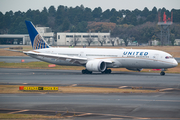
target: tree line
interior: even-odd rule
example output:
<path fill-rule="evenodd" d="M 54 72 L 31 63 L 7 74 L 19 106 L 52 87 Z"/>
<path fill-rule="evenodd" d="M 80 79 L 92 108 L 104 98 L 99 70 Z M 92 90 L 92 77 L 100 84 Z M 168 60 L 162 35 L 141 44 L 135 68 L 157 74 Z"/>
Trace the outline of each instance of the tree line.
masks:
<path fill-rule="evenodd" d="M 152 39 L 159 39 L 159 34 L 160 30 L 157 25 L 158 19 L 158 12 L 162 13 L 160 14 L 161 18 L 163 18 L 163 14 L 165 11 L 167 18 L 171 18 L 171 12 L 173 12 L 173 20 L 174 24 L 171 27 L 171 37 L 172 39 L 176 38 L 180 38 L 180 33 L 179 31 L 180 27 L 179 22 L 180 24 L 180 10 L 172 9 L 171 11 L 164 9 L 166 8 L 158 9 L 154 6 L 152 10 L 150 10 L 146 7 L 142 10 L 135 9 L 131 11 L 129 10 L 121 10 L 117 11 L 117 10 L 113 8 L 102 11 L 101 7 L 98 7 L 93 10 L 87 7 L 85 8 L 83 5 L 74 7 L 70 7 L 59 5 L 57 9 L 53 6 L 51 6 L 47 9 L 45 6 L 42 11 L 36 10 L 32 10 L 30 9 L 25 12 L 18 11 L 13 13 L 13 11 L 9 11 L 4 14 L 0 11 L 0 34 L 24 34 L 28 33 L 26 26 L 24 21 L 27 20 L 32 21 L 34 25 L 50 27 L 54 32 L 87 32 L 91 31 L 92 32 L 111 32 L 112 37 L 120 37 L 126 39 L 130 39 L 135 40 L 139 42 L 144 43 Z"/>

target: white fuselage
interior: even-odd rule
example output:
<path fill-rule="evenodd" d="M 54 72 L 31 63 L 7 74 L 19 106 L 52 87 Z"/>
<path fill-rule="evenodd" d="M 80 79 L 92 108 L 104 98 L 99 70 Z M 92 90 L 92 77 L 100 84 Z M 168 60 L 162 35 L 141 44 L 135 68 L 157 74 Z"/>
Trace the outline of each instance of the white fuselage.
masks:
<path fill-rule="evenodd" d="M 104 60 L 108 61 L 109 60 L 114 62 L 111 64 L 107 64 L 107 68 L 141 68 L 160 69 L 164 69 L 171 68 L 177 66 L 178 63 L 177 62 L 171 55 L 165 52 L 156 50 L 134 49 L 107 49 L 89 48 L 47 48 L 43 49 L 33 50 L 35 52 L 50 54 L 59 55 L 65 55 L 77 57 L 86 58 L 89 60 L 98 59 Z M 59 65 L 77 65 L 79 64 L 74 64 L 68 61 L 68 59 L 66 60 L 61 60 L 45 57 L 38 56 L 34 55 L 29 55 L 32 57 L 51 63 Z"/>

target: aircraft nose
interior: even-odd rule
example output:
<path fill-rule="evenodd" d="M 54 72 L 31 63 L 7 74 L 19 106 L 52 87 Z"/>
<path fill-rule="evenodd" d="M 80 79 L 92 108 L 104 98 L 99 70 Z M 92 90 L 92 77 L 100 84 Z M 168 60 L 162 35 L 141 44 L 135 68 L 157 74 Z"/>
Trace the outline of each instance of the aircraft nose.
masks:
<path fill-rule="evenodd" d="M 174 59 L 173 63 L 174 67 L 178 66 L 178 62 Z"/>

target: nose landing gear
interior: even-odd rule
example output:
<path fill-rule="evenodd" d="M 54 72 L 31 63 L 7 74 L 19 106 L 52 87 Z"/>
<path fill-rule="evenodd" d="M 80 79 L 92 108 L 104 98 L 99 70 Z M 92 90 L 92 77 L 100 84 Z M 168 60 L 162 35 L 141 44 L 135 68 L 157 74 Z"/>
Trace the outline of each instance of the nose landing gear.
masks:
<path fill-rule="evenodd" d="M 161 71 L 160 75 L 163 75 L 161 76 L 165 75 L 165 72 L 163 72 L 167 70 L 165 69 L 161 69 Z"/>
<path fill-rule="evenodd" d="M 163 71 L 161 71 L 160 75 L 165 75 L 165 72 Z"/>

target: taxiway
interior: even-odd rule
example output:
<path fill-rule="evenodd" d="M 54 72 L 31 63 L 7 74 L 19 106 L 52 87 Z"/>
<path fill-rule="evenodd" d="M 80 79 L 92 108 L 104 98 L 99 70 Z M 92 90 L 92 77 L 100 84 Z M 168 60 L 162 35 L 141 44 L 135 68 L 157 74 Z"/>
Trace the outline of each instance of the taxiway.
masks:
<path fill-rule="evenodd" d="M 93 87 L 126 87 L 142 87 L 145 89 L 158 89 L 161 91 L 157 93 L 142 94 L 132 93 L 110 94 L 57 94 L 53 93 L 33 94 L 0 94 L 0 113 L 11 113 L 32 114 L 36 114 L 55 115 L 59 113 L 64 116 L 68 118 L 79 119 L 83 119 L 87 118 L 92 119 L 154 119 L 180 119 L 180 74 L 168 74 L 168 73 L 164 76 L 160 76 L 159 73 L 119 72 L 114 72 L 111 74 L 105 74 L 95 73 L 91 75 L 87 75 L 81 74 L 81 71 L 69 70 L 55 70 L 33 69 L 16 69 L 0 68 L 0 84 L 3 85 L 9 84 L 34 85 L 58 85 L 60 86 L 71 85 Z"/>

